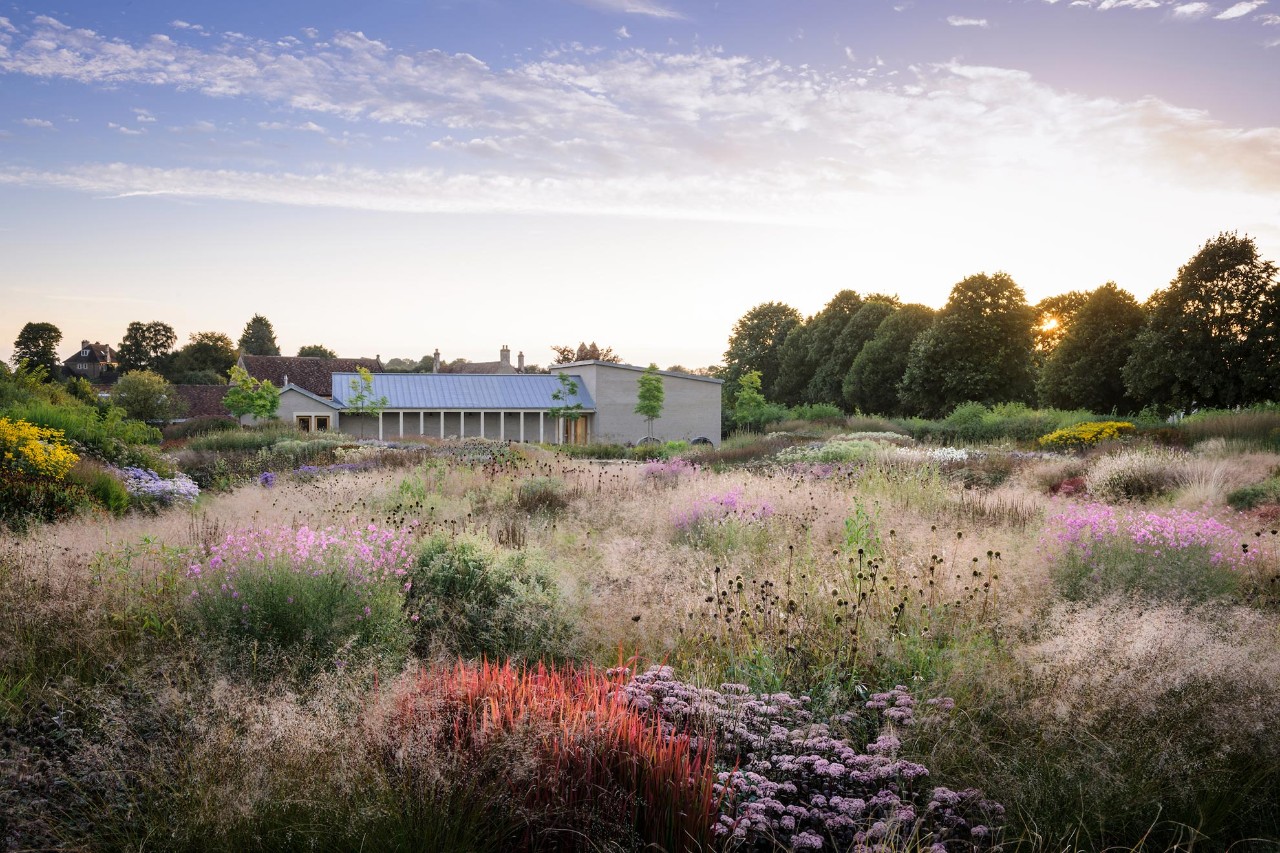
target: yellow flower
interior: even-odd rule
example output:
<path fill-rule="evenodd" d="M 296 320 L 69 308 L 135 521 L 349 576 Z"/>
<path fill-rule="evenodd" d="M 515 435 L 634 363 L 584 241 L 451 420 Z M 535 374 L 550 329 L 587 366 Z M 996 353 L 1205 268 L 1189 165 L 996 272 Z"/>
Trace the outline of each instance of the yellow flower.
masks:
<path fill-rule="evenodd" d="M 63 431 L 41 427 L 23 420 L 11 420 L 0 416 L 0 447 L 3 451 L 3 468 L 32 477 L 61 480 L 80 458 L 66 445 Z"/>
<path fill-rule="evenodd" d="M 1135 432 L 1134 424 L 1128 422 L 1106 421 L 1081 423 L 1052 432 L 1040 438 L 1038 442 L 1042 447 L 1053 449 L 1076 449 L 1093 446 L 1106 441 L 1116 440 Z"/>

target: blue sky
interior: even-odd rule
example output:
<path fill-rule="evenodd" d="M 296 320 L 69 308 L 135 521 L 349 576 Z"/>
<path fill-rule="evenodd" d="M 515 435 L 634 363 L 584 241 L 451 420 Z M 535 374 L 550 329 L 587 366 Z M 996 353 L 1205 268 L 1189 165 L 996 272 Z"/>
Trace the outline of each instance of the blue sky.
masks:
<path fill-rule="evenodd" d="M 239 331 L 254 312 L 269 316 L 285 351 L 322 342 L 346 355 L 420 356 L 438 347 L 447 358 L 492 359 L 504 342 L 545 364 L 551 344 L 596 340 L 641 363 L 704 365 L 718 361 L 733 321 L 756 303 L 779 298 L 810 314 L 845 286 L 940 306 L 953 283 L 974 272 L 1008 270 L 1032 298 L 1113 281 L 1145 298 L 1218 230 L 1250 232 L 1272 260 L 1280 251 L 1280 4 L 1143 0 L 974 0 L 967 2 L 604 0 L 203 3 L 149 2 L 0 5 L 0 357 L 27 320 L 55 322 L 69 352 L 82 337 L 117 343 L 130 320 L 166 320 L 180 332 Z"/>

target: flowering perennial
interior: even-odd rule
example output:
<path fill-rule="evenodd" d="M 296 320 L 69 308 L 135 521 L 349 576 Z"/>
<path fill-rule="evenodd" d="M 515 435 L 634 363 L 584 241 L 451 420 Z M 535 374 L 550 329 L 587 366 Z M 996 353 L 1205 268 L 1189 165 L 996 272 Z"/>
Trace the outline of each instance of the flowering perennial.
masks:
<path fill-rule="evenodd" d="M 187 474 L 179 473 L 171 478 L 163 478 L 153 470 L 133 467 L 127 467 L 119 471 L 125 486 L 131 497 L 144 503 L 165 506 L 181 503 L 193 504 L 199 495 L 200 491 L 199 487 Z"/>
<path fill-rule="evenodd" d="M 746 522 L 759 522 L 776 514 L 774 509 L 768 502 L 754 503 L 743 500 L 743 490 L 739 487 L 720 495 L 713 494 L 704 496 L 688 506 L 674 510 L 672 514 L 672 520 L 677 529 L 685 533 L 703 527 L 716 525 L 731 521 Z"/>
<path fill-rule="evenodd" d="M 416 521 L 403 528 L 381 528 L 374 524 L 361 527 L 329 527 L 318 529 L 308 527 L 248 530 L 231 534 L 222 542 L 209 548 L 206 560 L 189 564 L 187 575 L 194 579 L 207 578 L 210 572 L 216 573 L 223 592 L 234 591 L 236 575 L 258 564 L 283 565 L 295 572 L 319 574 L 335 561 L 345 569 L 349 580 L 358 584 L 369 584 L 406 575 L 412 562 L 411 546 L 416 525 Z"/>
<path fill-rule="evenodd" d="M 1038 438 L 1039 445 L 1048 449 L 1059 450 L 1071 450 L 1087 448 L 1106 441 L 1116 440 L 1135 433 L 1134 425 L 1128 422 L 1106 421 L 1081 423 L 1055 431 Z"/>
<path fill-rule="evenodd" d="M 0 416 L 0 467 L 31 477 L 61 480 L 78 460 L 78 456 L 66 445 L 63 431 L 41 427 L 23 420 L 12 420 Z"/>
<path fill-rule="evenodd" d="M 1256 553 L 1242 548 L 1240 534 L 1216 518 L 1201 512 L 1177 509 L 1160 512 L 1135 511 L 1125 512 L 1104 504 L 1095 503 L 1078 506 L 1049 519 L 1049 526 L 1058 545 L 1088 557 L 1100 543 L 1119 538 L 1135 551 L 1153 558 L 1169 557 L 1180 551 L 1203 548 L 1211 565 L 1242 569 L 1256 559 Z"/>
<path fill-rule="evenodd" d="M 679 481 L 682 477 L 696 475 L 700 470 L 700 466 L 681 457 L 675 457 L 669 460 L 653 460 L 645 464 L 642 470 L 643 476 L 659 482 L 674 484 Z"/>

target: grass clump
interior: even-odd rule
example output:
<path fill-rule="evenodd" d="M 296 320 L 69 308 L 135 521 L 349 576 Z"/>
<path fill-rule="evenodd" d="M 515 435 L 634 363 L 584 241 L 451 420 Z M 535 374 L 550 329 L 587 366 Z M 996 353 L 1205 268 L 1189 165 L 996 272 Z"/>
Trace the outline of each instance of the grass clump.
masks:
<path fill-rule="evenodd" d="M 1233 491 L 1227 497 L 1227 502 L 1234 510 L 1252 510 L 1260 506 L 1280 504 L 1280 472 L 1265 480 Z"/>
<path fill-rule="evenodd" d="M 1089 494 L 1102 501 L 1142 500 L 1161 497 L 1180 485 L 1187 457 L 1184 453 L 1158 448 L 1148 448 L 1101 456 L 1093 462 L 1085 476 L 1085 484 Z"/>
<path fill-rule="evenodd" d="M 563 481 L 553 477 L 535 477 L 521 482 L 515 489 L 514 503 L 521 511 L 532 514 L 539 513 L 553 515 L 569 507 L 570 499 Z"/>
<path fill-rule="evenodd" d="M 413 627 L 415 651 L 424 658 L 443 653 L 491 659 L 564 659 L 576 634 L 552 575 L 527 551 L 501 553 L 485 539 L 470 536 L 452 537 L 439 533 L 426 541 L 409 569 L 405 607 Z"/>

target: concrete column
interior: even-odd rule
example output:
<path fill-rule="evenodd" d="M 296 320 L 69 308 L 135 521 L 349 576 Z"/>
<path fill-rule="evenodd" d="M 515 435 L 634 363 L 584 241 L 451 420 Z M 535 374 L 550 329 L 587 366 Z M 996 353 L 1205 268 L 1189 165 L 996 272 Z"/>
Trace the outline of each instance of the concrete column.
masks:
<path fill-rule="evenodd" d="M 404 433 L 404 412 L 400 410 L 399 415 L 399 437 L 403 439 Z"/>
<path fill-rule="evenodd" d="M 419 414 L 420 418 L 419 428 L 419 432 L 420 436 L 425 436 L 425 412 L 420 410 Z"/>
<path fill-rule="evenodd" d="M 383 440 L 383 413 L 379 412 L 377 415 L 378 421 L 378 440 Z"/>
<path fill-rule="evenodd" d="M 465 438 L 465 411 L 460 411 L 459 414 L 460 424 L 459 435 L 459 439 Z"/>
<path fill-rule="evenodd" d="M 445 436 L 445 432 L 444 421 L 445 413 L 442 409 L 439 413 L 439 437 L 443 440 Z"/>
<path fill-rule="evenodd" d="M 499 412 L 500 424 L 500 441 L 505 441 L 505 420 L 506 412 Z"/>
<path fill-rule="evenodd" d="M 485 425 L 485 412 L 481 410 L 480 415 L 480 438 L 486 438 Z"/>
<path fill-rule="evenodd" d="M 539 411 L 539 443 L 545 443 L 544 432 L 544 413 Z"/>
<path fill-rule="evenodd" d="M 525 433 L 524 428 L 525 416 L 525 412 L 521 411 L 519 414 L 519 441 L 523 444 L 525 441 Z"/>

